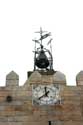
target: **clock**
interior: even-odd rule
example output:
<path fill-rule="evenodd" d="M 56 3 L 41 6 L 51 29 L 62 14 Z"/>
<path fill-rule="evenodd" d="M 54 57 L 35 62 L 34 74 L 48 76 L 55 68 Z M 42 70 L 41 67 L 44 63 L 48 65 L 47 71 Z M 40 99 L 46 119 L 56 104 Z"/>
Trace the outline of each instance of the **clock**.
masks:
<path fill-rule="evenodd" d="M 44 105 L 52 105 L 57 104 L 60 100 L 60 91 L 59 86 L 57 86 L 52 84 L 50 85 L 37 85 L 33 86 L 32 92 L 33 96 L 32 94 L 33 98 L 33 104 Z"/>

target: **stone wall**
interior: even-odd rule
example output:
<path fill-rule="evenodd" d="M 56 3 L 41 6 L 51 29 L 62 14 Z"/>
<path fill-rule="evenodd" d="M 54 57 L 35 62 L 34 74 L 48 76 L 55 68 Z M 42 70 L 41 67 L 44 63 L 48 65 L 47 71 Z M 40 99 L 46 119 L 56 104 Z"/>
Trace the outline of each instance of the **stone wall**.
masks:
<path fill-rule="evenodd" d="M 60 72 L 54 72 L 54 74 L 47 74 L 45 73 L 43 74 L 37 71 L 30 73 L 28 80 L 27 79 L 25 83 L 23 86 L 19 86 L 19 76 L 13 71 L 6 76 L 6 86 L 2 87 L 0 87 L 0 125 L 49 125 L 49 121 L 51 121 L 52 125 L 83 125 L 83 88 L 82 83 L 83 81 L 82 76 L 83 78 L 82 72 L 77 75 L 76 78 L 77 85 L 75 86 L 67 86 L 66 83 L 66 79 L 64 74 Z M 47 84 L 56 83 L 60 84 L 61 88 L 61 93 L 60 91 L 61 97 L 61 103 L 56 105 L 48 106 L 37 106 L 33 105 L 32 100 L 32 85 L 36 83 L 37 84 Z M 8 99 L 9 96 L 9 101 Z"/>

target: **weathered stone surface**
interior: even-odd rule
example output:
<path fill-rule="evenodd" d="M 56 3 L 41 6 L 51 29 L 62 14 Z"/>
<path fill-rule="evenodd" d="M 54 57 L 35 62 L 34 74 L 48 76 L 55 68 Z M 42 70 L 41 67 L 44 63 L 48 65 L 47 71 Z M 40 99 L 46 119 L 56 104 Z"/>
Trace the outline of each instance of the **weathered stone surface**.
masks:
<path fill-rule="evenodd" d="M 76 82 L 77 86 L 83 86 L 83 71 L 81 71 L 77 74 L 76 78 Z"/>
<path fill-rule="evenodd" d="M 54 83 L 58 83 L 66 85 L 66 78 L 64 74 L 59 71 L 56 71 L 58 72 L 54 73 L 53 77 L 53 81 Z"/>
<path fill-rule="evenodd" d="M 12 86 L 18 86 L 19 82 L 19 76 L 13 71 L 11 71 L 6 77 L 6 86 L 9 86 L 7 87 Z"/>
<path fill-rule="evenodd" d="M 18 75 L 13 72 L 12 72 L 7 76 L 6 83 L 7 83 L 5 87 L 0 87 L 0 125 L 43 125 L 49 125 L 49 122 L 47 121 L 51 121 L 52 125 L 61 125 L 83 125 L 83 86 L 67 86 L 66 83 L 66 79 L 64 74 L 59 72 L 56 72 L 52 74 L 51 73 L 46 75 L 46 73 L 43 74 L 36 71 L 30 74 L 29 79 L 28 79 L 23 86 L 19 86 L 18 83 L 19 78 Z M 33 105 L 32 101 L 33 97 L 32 94 L 32 90 L 33 84 L 37 84 L 35 85 L 42 84 L 59 84 L 60 88 L 61 103 L 56 105 L 46 106 L 37 106 Z M 7 102 L 7 96 L 11 96 L 12 97 L 12 101 L 11 102 Z"/>

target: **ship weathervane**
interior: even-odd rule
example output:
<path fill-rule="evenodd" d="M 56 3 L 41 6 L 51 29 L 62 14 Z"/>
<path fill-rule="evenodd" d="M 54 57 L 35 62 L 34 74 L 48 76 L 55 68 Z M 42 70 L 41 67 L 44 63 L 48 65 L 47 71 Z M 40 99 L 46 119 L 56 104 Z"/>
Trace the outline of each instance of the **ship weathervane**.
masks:
<path fill-rule="evenodd" d="M 52 51 L 52 47 L 51 43 L 52 39 L 51 37 L 47 43 L 47 45 L 50 45 L 50 49 L 45 48 L 43 44 L 43 40 L 51 36 L 51 33 L 46 31 L 43 31 L 41 27 L 40 30 L 40 31 L 34 33 L 39 33 L 40 34 L 40 38 L 39 39 L 35 39 L 33 40 L 35 43 L 34 58 L 34 70 L 37 70 L 37 68 L 41 70 L 41 69 L 44 70 L 53 70 L 53 62 Z M 39 46 L 38 48 L 36 44 L 39 44 Z"/>

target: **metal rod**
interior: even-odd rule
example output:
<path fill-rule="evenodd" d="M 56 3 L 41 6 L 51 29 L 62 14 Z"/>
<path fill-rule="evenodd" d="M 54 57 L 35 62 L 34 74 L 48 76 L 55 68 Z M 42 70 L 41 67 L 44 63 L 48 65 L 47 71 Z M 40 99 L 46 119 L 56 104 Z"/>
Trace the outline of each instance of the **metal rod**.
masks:
<path fill-rule="evenodd" d="M 36 56 L 36 41 L 35 43 L 35 48 L 34 59 L 34 70 L 36 70 L 35 64 Z"/>
<path fill-rule="evenodd" d="M 40 32 L 41 44 L 42 46 L 42 34 L 43 32 L 41 26 L 40 28 Z"/>

